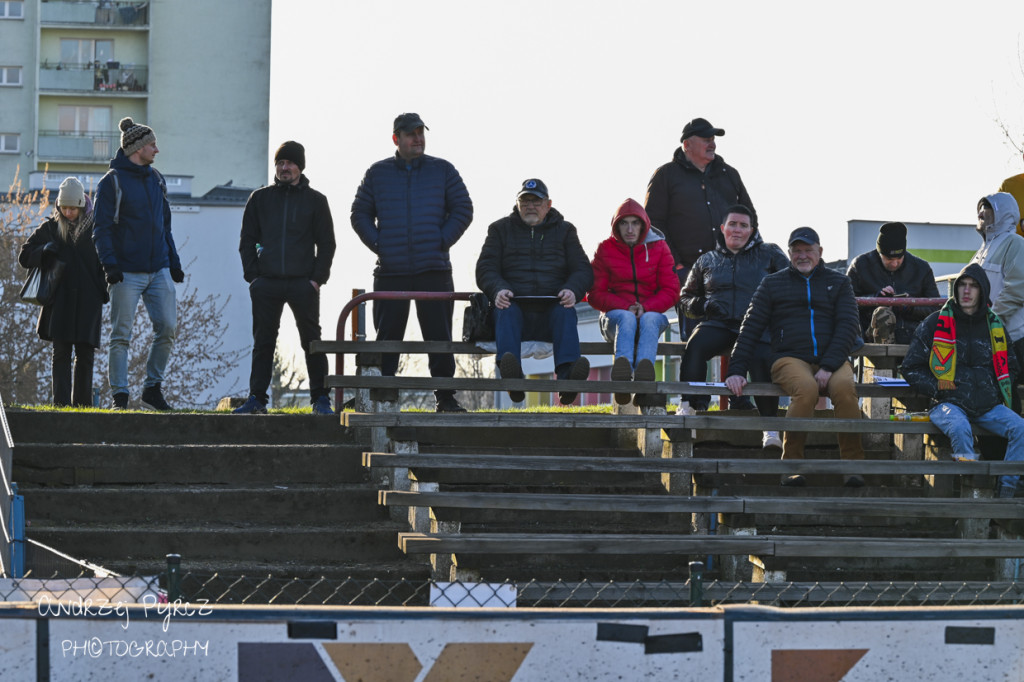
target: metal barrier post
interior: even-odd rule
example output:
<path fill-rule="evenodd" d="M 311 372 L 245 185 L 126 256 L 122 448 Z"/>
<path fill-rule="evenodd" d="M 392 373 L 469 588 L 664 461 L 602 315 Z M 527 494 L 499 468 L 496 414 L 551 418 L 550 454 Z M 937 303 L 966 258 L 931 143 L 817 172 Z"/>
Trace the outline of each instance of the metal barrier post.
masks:
<path fill-rule="evenodd" d="M 11 578 L 21 578 L 25 576 L 26 569 L 25 514 L 24 497 L 17 493 L 17 484 L 11 482 L 12 493 L 10 510 L 11 520 L 11 550 L 10 554 L 11 570 Z"/>
<path fill-rule="evenodd" d="M 181 556 L 178 554 L 166 554 L 167 568 L 167 593 L 169 602 L 178 602 L 181 598 L 181 582 L 180 570 Z"/>
<path fill-rule="evenodd" d="M 703 581 L 704 563 L 697 561 L 689 562 L 690 578 L 689 584 L 690 586 L 690 607 L 699 607 L 703 606 Z"/>

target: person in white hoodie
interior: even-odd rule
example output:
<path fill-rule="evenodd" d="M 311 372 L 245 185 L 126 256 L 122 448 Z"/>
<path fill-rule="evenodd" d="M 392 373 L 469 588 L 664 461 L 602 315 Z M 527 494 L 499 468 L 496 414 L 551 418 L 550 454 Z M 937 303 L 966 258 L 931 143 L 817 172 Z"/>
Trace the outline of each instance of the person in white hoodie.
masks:
<path fill-rule="evenodd" d="M 983 243 L 970 262 L 980 264 L 985 271 L 991 285 L 992 309 L 1002 321 L 1018 355 L 1024 348 L 1024 238 L 1015 233 L 1020 217 L 1020 211 L 1014 198 L 1010 193 L 1000 192 L 981 198 L 978 203 L 977 230 L 983 239 Z"/>

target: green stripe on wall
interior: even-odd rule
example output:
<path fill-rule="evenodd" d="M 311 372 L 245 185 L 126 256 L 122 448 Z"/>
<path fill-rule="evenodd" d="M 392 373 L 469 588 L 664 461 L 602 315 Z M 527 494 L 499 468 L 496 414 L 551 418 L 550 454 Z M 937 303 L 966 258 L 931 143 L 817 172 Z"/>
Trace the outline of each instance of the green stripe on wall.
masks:
<path fill-rule="evenodd" d="M 923 249 L 915 248 L 909 250 L 912 254 L 929 262 L 948 263 L 960 263 L 967 264 L 976 252 L 972 250 L 955 250 L 933 249 Z"/>

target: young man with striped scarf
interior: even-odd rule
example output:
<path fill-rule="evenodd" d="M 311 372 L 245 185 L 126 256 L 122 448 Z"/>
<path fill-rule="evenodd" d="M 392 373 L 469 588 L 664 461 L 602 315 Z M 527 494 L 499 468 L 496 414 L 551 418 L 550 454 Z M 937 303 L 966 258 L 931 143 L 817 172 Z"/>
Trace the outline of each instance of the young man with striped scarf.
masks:
<path fill-rule="evenodd" d="M 963 269 L 954 284 L 954 296 L 945 303 L 941 310 L 930 315 L 916 330 L 900 371 L 913 389 L 936 402 L 929 413 L 932 422 L 950 438 L 955 459 L 976 461 L 972 424 L 1008 440 L 1005 460 L 1012 461 L 1024 460 L 1024 419 L 1010 408 L 1011 396 L 1019 371 L 1017 360 L 1002 320 L 990 307 L 990 283 L 985 271 L 979 264 L 973 263 Z M 1016 492 L 1019 476 L 1000 476 L 998 498 L 1012 498 Z"/>

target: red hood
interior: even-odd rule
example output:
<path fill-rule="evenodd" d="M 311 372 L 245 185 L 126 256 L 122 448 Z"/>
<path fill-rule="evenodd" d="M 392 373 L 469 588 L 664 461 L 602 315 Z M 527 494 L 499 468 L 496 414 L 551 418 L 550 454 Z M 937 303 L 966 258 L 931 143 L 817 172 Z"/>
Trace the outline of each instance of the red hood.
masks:
<path fill-rule="evenodd" d="M 628 199 L 619 206 L 611 222 L 612 228 L 612 237 L 621 242 L 622 240 L 615 227 L 616 223 L 624 217 L 629 216 L 635 216 L 641 219 L 644 223 L 644 227 L 639 237 L 638 244 L 644 244 L 651 227 L 651 222 L 645 210 L 641 204 L 631 198 Z"/>

